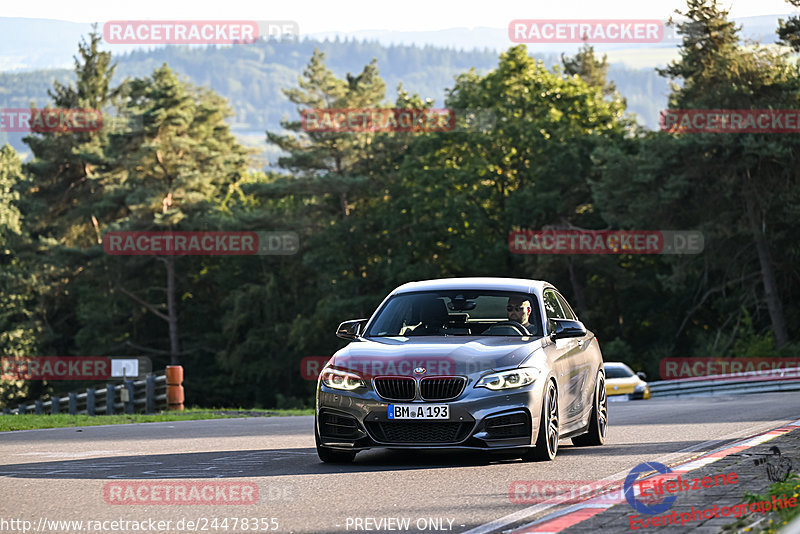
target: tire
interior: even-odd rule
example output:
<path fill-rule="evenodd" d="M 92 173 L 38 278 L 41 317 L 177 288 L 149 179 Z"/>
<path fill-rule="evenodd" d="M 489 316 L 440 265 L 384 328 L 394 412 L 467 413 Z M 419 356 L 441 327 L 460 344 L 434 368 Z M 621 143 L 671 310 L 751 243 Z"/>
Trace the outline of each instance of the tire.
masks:
<path fill-rule="evenodd" d="M 356 451 L 341 451 L 329 448 L 321 445 L 315 417 L 315 433 L 316 447 L 318 456 L 322 462 L 329 463 L 345 464 L 350 463 L 353 461 L 357 453 Z"/>
<path fill-rule="evenodd" d="M 594 446 L 603 445 L 605 441 L 608 427 L 608 415 L 607 400 L 604 377 L 603 373 L 599 373 L 598 376 L 592 412 L 588 430 L 585 434 L 572 438 L 572 443 L 576 446 Z"/>
<path fill-rule="evenodd" d="M 544 393 L 542 403 L 542 417 L 541 417 L 535 446 L 531 449 L 523 456 L 523 460 L 528 461 L 552 461 L 557 454 L 559 437 L 559 430 L 558 395 L 555 383 L 549 381 Z"/>

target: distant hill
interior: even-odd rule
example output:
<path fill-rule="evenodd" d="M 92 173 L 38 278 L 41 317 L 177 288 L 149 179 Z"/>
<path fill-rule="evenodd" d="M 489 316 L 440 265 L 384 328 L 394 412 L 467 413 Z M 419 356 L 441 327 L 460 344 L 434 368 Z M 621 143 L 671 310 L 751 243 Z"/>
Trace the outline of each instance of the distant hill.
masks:
<path fill-rule="evenodd" d="M 387 100 L 394 100 L 398 83 L 425 98 L 433 99 L 442 106 L 447 89 L 452 87 L 456 76 L 472 68 L 484 72 L 496 67 L 499 53 L 489 49 L 466 51 L 425 46 L 396 45 L 384 46 L 374 41 L 368 42 L 351 40 L 305 41 L 261 41 L 255 44 L 226 47 L 196 47 L 174 46 L 146 51 L 134 51 L 115 56 L 117 62 L 116 83 L 127 77 L 147 76 L 164 62 L 196 84 L 208 86 L 231 101 L 237 116 L 230 121 L 233 131 L 249 145 L 261 148 L 272 162 L 276 153 L 264 145 L 265 130 L 279 131 L 282 117 L 296 117 L 295 107 L 282 94 L 281 89 L 295 86 L 315 47 L 325 51 L 327 65 L 338 75 L 358 72 L 375 57 L 378 61 L 379 71 L 387 86 Z M 657 125 L 658 112 L 666 103 L 667 83 L 651 69 L 633 69 L 613 64 L 609 74 L 628 101 L 630 111 L 637 113 L 643 123 L 653 127 Z M 0 73 L 0 107 L 28 107 L 31 102 L 41 105 L 48 104 L 47 91 L 55 80 L 66 82 L 72 80 L 72 72 L 66 69 Z M 20 141 L 24 134 L 0 133 L 0 143 L 8 142 L 22 153 L 27 153 L 27 147 Z M 560 56 L 553 54 L 533 54 L 549 66 L 560 62 Z M 77 40 L 72 46 L 77 53 Z"/>
<path fill-rule="evenodd" d="M 91 24 L 45 19 L 0 17 L 0 71 L 17 70 L 30 70 L 71 67 L 76 44 L 81 36 L 87 34 L 91 28 Z M 432 46 L 466 51 L 488 49 L 498 52 L 506 49 L 511 45 L 506 28 L 477 27 L 473 28 L 451 28 L 434 31 L 388 31 L 380 28 L 349 32 L 333 32 L 306 34 L 300 26 L 301 37 L 317 41 L 341 39 L 354 39 L 360 41 L 376 41 L 384 45 Z M 734 19 L 736 23 L 743 26 L 742 36 L 763 43 L 774 43 L 778 19 L 788 16 L 774 14 Z M 654 50 L 650 63 L 644 65 L 637 59 L 635 67 L 654 67 L 662 64 L 663 49 L 675 49 L 675 41 L 651 44 L 639 44 L 634 47 L 640 53 L 632 54 L 640 57 L 641 51 Z M 634 48 L 628 44 L 600 44 L 595 47 L 599 52 L 607 52 L 612 62 L 626 62 Z M 547 54 L 573 53 L 580 45 L 544 44 L 528 45 L 532 52 Z M 114 45 L 114 52 L 126 52 L 135 49 L 136 45 Z M 98 26 L 102 32 L 102 20 Z"/>
<path fill-rule="evenodd" d="M 365 30 L 348 34 L 334 33 L 305 36 L 299 41 L 261 41 L 255 44 L 224 47 L 177 46 L 138 48 L 134 45 L 107 45 L 118 63 L 117 82 L 127 76 L 147 76 L 163 62 L 195 83 L 208 86 L 230 100 L 236 114 L 230 125 L 238 137 L 248 145 L 260 148 L 268 160 L 275 161 L 275 150 L 264 145 L 266 128 L 277 132 L 282 117 L 295 117 L 296 110 L 281 93 L 281 88 L 294 87 L 315 46 L 326 52 L 328 66 L 339 75 L 358 72 L 374 57 L 387 86 L 387 99 L 393 100 L 400 82 L 410 91 L 435 100 L 440 106 L 455 76 L 472 68 L 485 72 L 496 66 L 499 52 L 511 46 L 506 29 L 478 27 L 416 32 Z M 71 69 L 79 40 L 91 30 L 91 25 L 54 20 L 21 18 L 0 18 L 0 107 L 26 107 L 32 102 L 41 105 L 48 103 L 47 91 L 55 79 L 64 82 L 72 79 Z M 627 101 L 629 111 L 637 115 L 639 122 L 651 128 L 657 128 L 659 111 L 666 106 L 668 84 L 653 69 L 677 57 L 677 44 L 673 41 L 647 45 L 596 45 L 598 54 L 608 54 L 611 65 L 609 75 Z M 743 27 L 742 36 L 766 44 L 774 41 L 779 14 L 735 19 Z M 549 66 L 560 63 L 560 53 L 573 54 L 579 45 L 528 44 L 529 52 Z M 24 134 L 0 132 L 0 143 L 8 142 L 25 156 L 28 150 L 21 140 Z"/>

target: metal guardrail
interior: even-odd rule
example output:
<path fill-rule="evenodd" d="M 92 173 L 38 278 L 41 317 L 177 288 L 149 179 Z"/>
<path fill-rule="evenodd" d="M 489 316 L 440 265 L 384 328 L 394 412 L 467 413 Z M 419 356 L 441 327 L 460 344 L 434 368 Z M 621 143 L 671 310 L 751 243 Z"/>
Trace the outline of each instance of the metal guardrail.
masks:
<path fill-rule="evenodd" d="M 126 380 L 120 384 L 108 384 L 103 389 L 89 388 L 83 393 L 69 393 L 66 397 L 53 396 L 46 400 L 37 400 L 32 404 L 22 404 L 12 410 L 5 408 L 1 411 L 3 415 L 11 415 L 31 413 L 39 414 L 48 413 L 52 414 L 65 413 L 72 415 L 110 415 L 116 413 L 132 414 L 136 412 L 154 413 L 167 407 L 166 376 L 148 374 L 144 380 Z"/>
<path fill-rule="evenodd" d="M 692 395 L 698 396 L 732 395 L 786 391 L 800 391 L 800 367 L 790 369 L 778 369 L 748 372 L 724 375 L 718 375 L 652 382 L 648 383 L 652 397 L 675 397 Z"/>

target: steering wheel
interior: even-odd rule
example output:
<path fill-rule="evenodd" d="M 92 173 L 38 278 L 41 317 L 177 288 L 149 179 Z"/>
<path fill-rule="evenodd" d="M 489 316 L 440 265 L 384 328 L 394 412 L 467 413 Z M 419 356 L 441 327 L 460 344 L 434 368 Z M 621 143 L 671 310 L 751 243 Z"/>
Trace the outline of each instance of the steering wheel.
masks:
<path fill-rule="evenodd" d="M 483 334 L 487 334 L 494 328 L 500 326 L 508 326 L 513 328 L 518 331 L 521 336 L 527 336 L 531 335 L 524 326 L 520 323 L 516 321 L 511 320 L 507 320 L 496 323 L 483 332 Z"/>

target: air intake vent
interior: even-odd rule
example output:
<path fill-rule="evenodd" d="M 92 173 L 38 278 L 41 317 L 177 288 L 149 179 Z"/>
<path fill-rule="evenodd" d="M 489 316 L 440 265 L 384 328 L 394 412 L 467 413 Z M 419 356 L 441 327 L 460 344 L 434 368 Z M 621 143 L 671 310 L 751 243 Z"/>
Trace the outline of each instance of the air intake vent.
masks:
<path fill-rule="evenodd" d="M 457 443 L 463 441 L 467 436 L 473 424 L 472 422 L 467 423 L 457 422 L 370 422 L 366 423 L 367 429 L 376 441 L 387 443 Z"/>
<path fill-rule="evenodd" d="M 410 377 L 378 377 L 373 380 L 375 389 L 379 396 L 387 400 L 410 401 L 415 398 L 416 388 L 416 381 Z"/>
<path fill-rule="evenodd" d="M 427 401 L 443 401 L 456 399 L 462 392 L 466 383 L 466 378 L 462 377 L 428 377 L 420 379 L 420 387 L 421 397 Z"/>

